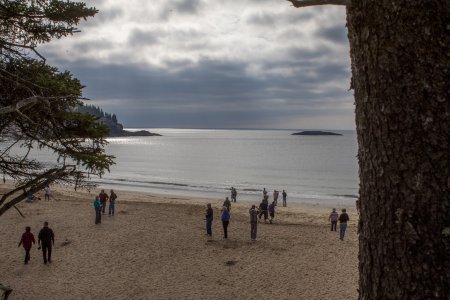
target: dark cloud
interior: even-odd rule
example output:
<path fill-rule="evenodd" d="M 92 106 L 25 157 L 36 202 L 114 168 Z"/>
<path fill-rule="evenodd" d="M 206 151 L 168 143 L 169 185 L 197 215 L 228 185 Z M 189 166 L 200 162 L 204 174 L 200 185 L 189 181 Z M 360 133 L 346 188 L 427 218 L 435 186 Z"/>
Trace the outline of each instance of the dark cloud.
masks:
<path fill-rule="evenodd" d="M 141 46 L 145 45 L 150 46 L 158 43 L 159 39 L 159 34 L 156 32 L 149 30 L 134 29 L 131 33 L 128 39 L 128 44 L 132 46 L 138 45 Z"/>
<path fill-rule="evenodd" d="M 326 89 L 318 95 L 318 86 L 311 77 L 299 67 L 294 67 L 295 75 L 287 77 L 267 74 L 263 76 L 247 74 L 247 63 L 218 60 L 204 59 L 195 64 L 188 61 L 174 61 L 173 64 L 187 66 L 178 72 L 150 66 L 136 65 L 99 64 L 89 61 L 79 61 L 75 63 L 58 62 L 67 66 L 86 87 L 83 94 L 105 110 L 117 114 L 122 122 L 129 127 L 170 127 L 225 128 L 250 127 L 254 124 L 267 124 L 267 128 L 274 126 L 274 122 L 305 116 L 324 115 L 323 107 L 327 107 L 332 112 L 339 112 L 341 103 L 346 103 L 352 98 L 345 85 L 340 89 Z M 323 83 L 349 76 L 348 70 L 339 65 L 322 65 L 316 69 L 317 75 Z M 271 70 L 276 64 L 264 66 L 262 70 Z M 285 67 L 290 64 L 286 60 Z"/>
<path fill-rule="evenodd" d="M 159 17 L 164 20 L 166 20 L 171 17 L 170 16 L 174 14 L 193 15 L 197 14 L 200 10 L 203 4 L 201 0 L 180 0 L 182 1 L 177 1 L 167 2 L 167 3 L 161 10 Z"/>

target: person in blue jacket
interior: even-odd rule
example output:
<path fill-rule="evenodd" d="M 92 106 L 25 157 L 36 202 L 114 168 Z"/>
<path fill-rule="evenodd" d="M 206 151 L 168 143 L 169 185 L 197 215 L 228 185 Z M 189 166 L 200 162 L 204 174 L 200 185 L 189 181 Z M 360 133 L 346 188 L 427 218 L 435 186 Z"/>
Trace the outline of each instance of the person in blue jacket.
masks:
<path fill-rule="evenodd" d="M 229 224 L 230 216 L 230 214 L 226 206 L 223 206 L 221 217 L 222 222 L 223 226 L 224 234 L 224 239 L 227 239 L 228 235 L 227 233 L 227 229 Z"/>
<path fill-rule="evenodd" d="M 99 196 L 96 196 L 93 204 L 94 206 L 96 216 L 95 219 L 95 224 L 100 224 L 101 222 L 101 213 L 102 205 L 100 201 Z"/>

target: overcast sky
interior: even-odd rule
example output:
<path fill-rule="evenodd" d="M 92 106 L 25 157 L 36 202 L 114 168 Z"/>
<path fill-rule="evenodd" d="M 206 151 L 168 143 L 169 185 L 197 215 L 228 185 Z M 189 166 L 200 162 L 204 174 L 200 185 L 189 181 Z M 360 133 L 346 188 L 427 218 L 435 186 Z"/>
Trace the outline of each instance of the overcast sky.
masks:
<path fill-rule="evenodd" d="M 106 111 L 116 114 L 125 127 L 218 128 L 354 129 L 353 93 L 349 89 L 351 73 L 344 7 L 325 6 L 296 9 L 289 2 L 281 0 L 235 0 L 221 1 L 199 0 L 151 0 L 98 0 L 84 2 L 99 9 L 100 13 L 77 26 L 82 32 L 70 37 L 54 41 L 39 48 L 46 57 L 49 64 L 69 70 L 85 85 L 84 96 L 91 99 L 89 103 L 98 105 Z"/>

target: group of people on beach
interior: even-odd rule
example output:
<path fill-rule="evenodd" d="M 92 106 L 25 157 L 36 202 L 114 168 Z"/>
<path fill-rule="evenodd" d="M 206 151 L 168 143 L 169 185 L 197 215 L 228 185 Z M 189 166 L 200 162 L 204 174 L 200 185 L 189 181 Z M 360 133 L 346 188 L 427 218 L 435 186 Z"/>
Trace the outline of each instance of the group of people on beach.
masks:
<path fill-rule="evenodd" d="M 115 210 L 115 202 L 117 198 L 117 196 L 113 190 L 111 188 L 109 197 L 108 194 L 102 189 L 100 193 L 96 196 L 93 204 L 95 211 L 95 224 L 100 224 L 101 222 L 101 218 L 102 214 L 105 214 L 107 202 L 109 199 L 109 206 L 108 215 L 110 216 L 114 216 Z"/>
<path fill-rule="evenodd" d="M 260 222 L 263 215 L 264 217 L 264 222 L 272 224 L 275 217 L 275 209 L 277 205 L 277 201 L 279 196 L 279 191 L 274 190 L 273 195 L 273 200 L 269 205 L 269 198 L 267 190 L 264 187 L 263 192 L 263 198 L 258 208 L 253 204 L 249 210 L 250 228 L 250 236 L 252 241 L 255 241 L 257 236 L 257 226 L 259 220 Z M 339 220 L 339 226 L 340 240 L 344 240 L 345 233 L 349 219 L 348 215 L 345 208 L 344 208 L 339 216 L 335 208 L 334 207 L 328 219 L 331 223 L 331 231 L 337 231 L 337 223 Z M 223 203 L 221 211 L 221 219 L 223 227 L 224 239 L 228 239 L 228 226 L 230 221 L 231 203 L 232 202 L 236 202 L 236 197 L 237 193 L 235 188 L 231 187 L 231 197 L 232 201 L 227 197 Z M 212 225 L 214 218 L 214 213 L 210 202 L 206 207 L 205 215 L 207 236 L 210 238 L 212 237 Z M 283 201 L 283 207 L 287 207 L 287 194 L 284 189 L 282 193 Z"/>
<path fill-rule="evenodd" d="M 54 240 L 55 242 L 54 234 L 52 229 L 48 227 L 48 223 L 46 220 L 43 227 L 40 231 L 38 235 L 38 250 L 42 249 L 43 257 L 44 264 L 51 263 L 52 246 L 54 246 Z M 22 245 L 25 251 L 25 255 L 24 264 L 28 264 L 31 257 L 30 253 L 32 245 L 36 243 L 34 235 L 31 232 L 31 227 L 26 225 L 25 231 L 22 235 L 18 247 Z"/>
<path fill-rule="evenodd" d="M 266 224 L 268 220 L 271 225 L 275 217 L 275 209 L 280 191 L 274 190 L 273 195 L 273 200 L 271 204 L 269 204 L 269 198 L 267 190 L 264 187 L 263 192 L 263 198 L 258 208 L 253 204 L 249 210 L 251 228 L 251 240 L 255 242 L 257 233 L 257 224 L 261 219 L 263 215 Z M 233 187 L 231 187 L 231 201 L 227 196 L 223 203 L 221 211 L 221 219 L 223 227 L 224 239 L 228 239 L 228 227 L 230 219 L 231 206 L 231 202 L 236 202 L 237 190 Z M 206 228 L 208 237 L 212 237 L 212 223 L 214 218 L 213 215 L 214 215 L 211 203 L 207 203 L 205 214 Z M 283 206 L 287 207 L 287 194 L 284 189 L 282 193 L 283 199 Z"/>

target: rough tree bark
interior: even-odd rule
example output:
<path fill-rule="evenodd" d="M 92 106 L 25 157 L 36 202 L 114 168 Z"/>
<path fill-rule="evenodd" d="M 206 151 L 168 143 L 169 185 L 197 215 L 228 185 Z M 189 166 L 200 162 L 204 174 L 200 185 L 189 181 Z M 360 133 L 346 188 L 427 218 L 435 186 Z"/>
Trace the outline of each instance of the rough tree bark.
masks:
<path fill-rule="evenodd" d="M 450 299 L 450 192 L 449 153 L 450 137 L 450 1 L 446 0 L 354 0 L 347 7 L 347 17 L 352 67 L 352 85 L 355 94 L 356 120 L 359 148 L 358 152 L 360 181 L 359 268 L 360 272 L 359 299 Z"/>

